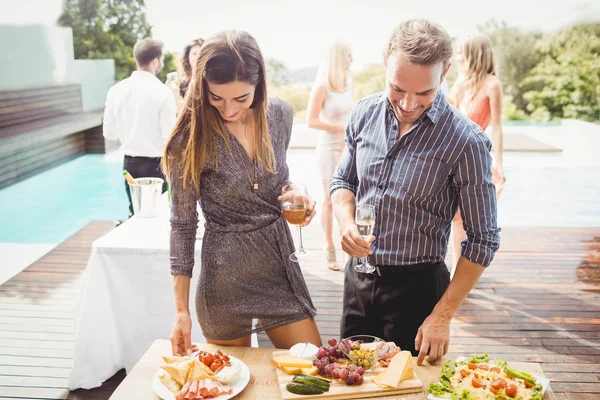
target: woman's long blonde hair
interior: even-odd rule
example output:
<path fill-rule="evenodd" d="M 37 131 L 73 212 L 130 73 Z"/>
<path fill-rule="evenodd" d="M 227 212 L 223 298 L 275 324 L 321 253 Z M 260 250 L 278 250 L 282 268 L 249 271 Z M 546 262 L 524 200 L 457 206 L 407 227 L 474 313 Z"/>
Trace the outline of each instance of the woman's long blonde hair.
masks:
<path fill-rule="evenodd" d="M 350 82 L 349 73 L 347 67 L 347 57 L 352 54 L 352 49 L 350 43 L 342 39 L 335 39 L 329 43 L 325 50 L 317 76 L 317 82 L 324 82 L 330 91 L 342 93 L 346 91 Z"/>
<path fill-rule="evenodd" d="M 252 113 L 254 130 L 253 135 L 256 146 L 256 160 L 260 169 L 276 174 L 276 163 L 266 116 L 268 104 L 264 60 L 256 40 L 247 32 L 236 30 L 228 30 L 216 34 L 207 39 L 201 48 L 187 96 L 185 106 L 167 143 L 162 163 L 164 174 L 170 180 L 175 166 L 183 167 L 183 184 L 186 188 L 192 183 L 199 195 L 201 174 L 208 161 L 216 161 L 216 135 L 221 136 L 229 147 L 230 142 L 224 123 L 217 109 L 209 104 L 207 82 L 222 84 L 238 81 L 246 82 L 256 86 L 253 102 L 249 108 Z"/>
<path fill-rule="evenodd" d="M 474 34 L 463 39 L 458 42 L 458 47 L 462 55 L 462 62 L 464 66 L 463 73 L 460 73 L 454 88 L 454 98 L 457 108 L 472 101 L 477 92 L 485 80 L 490 75 L 497 75 L 495 58 L 489 38 L 483 34 Z"/>

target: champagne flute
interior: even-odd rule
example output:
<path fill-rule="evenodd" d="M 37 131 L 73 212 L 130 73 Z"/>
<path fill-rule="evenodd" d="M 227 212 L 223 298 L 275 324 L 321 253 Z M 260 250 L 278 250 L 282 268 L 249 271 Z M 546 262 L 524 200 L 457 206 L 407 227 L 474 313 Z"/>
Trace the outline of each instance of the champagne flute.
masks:
<path fill-rule="evenodd" d="M 284 218 L 291 224 L 297 226 L 298 230 L 298 241 L 299 249 L 289 256 L 290 260 L 298 262 L 300 258 L 307 256 L 308 254 L 303 247 L 301 226 L 303 223 L 307 215 L 308 194 L 304 185 L 296 184 L 292 183 L 284 186 L 281 191 L 281 207 Z"/>
<path fill-rule="evenodd" d="M 167 76 L 165 84 L 169 87 L 173 89 L 178 89 L 180 84 L 179 79 L 177 72 L 171 72 L 167 74 Z"/>
<path fill-rule="evenodd" d="M 369 236 L 371 236 L 373 232 L 375 220 L 375 207 L 372 205 L 365 204 L 357 206 L 356 210 L 355 219 L 359 234 L 363 239 L 367 240 Z M 357 272 L 366 273 L 371 273 L 375 271 L 375 267 L 368 262 L 367 256 L 362 257 L 362 263 L 357 265 L 354 267 Z"/>

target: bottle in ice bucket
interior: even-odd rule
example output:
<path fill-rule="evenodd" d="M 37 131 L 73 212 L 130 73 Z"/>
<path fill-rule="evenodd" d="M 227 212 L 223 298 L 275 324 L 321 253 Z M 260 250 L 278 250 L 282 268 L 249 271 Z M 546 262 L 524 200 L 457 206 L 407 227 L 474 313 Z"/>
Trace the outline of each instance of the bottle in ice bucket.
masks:
<path fill-rule="evenodd" d="M 158 204 L 162 191 L 162 187 L 164 183 L 163 179 L 155 177 L 142 177 L 134 178 L 124 169 L 123 174 L 129 186 L 134 214 L 140 217 L 154 217 L 158 216 Z"/>
<path fill-rule="evenodd" d="M 130 173 L 126 170 L 124 170 L 123 173 L 124 178 L 125 178 L 128 183 L 133 185 L 137 184 L 136 180 L 134 179 Z"/>

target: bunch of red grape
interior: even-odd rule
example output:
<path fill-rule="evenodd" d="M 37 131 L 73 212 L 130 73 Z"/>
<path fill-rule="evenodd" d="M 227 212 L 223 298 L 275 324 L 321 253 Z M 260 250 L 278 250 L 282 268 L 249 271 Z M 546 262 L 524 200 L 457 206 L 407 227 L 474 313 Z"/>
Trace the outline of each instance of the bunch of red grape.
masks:
<path fill-rule="evenodd" d="M 317 353 L 317 357 L 312 364 L 317 368 L 320 375 L 343 380 L 349 385 L 359 385 L 363 383 L 364 368 L 355 364 L 342 365 L 337 362 L 339 357 L 340 358 L 344 357 L 344 353 L 339 349 L 336 339 L 332 338 L 328 340 L 329 347 L 320 347 Z"/>

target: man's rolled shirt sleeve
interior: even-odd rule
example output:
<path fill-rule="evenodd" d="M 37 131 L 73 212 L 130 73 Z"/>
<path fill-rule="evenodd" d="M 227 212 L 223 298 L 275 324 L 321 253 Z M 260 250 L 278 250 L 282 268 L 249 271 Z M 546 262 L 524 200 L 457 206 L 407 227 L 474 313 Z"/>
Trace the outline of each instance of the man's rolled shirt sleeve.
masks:
<path fill-rule="evenodd" d="M 491 162 L 491 144 L 488 138 L 482 133 L 473 137 L 466 146 L 458 165 L 457 171 L 455 175 L 455 182 L 459 191 L 459 207 L 467 237 L 462 243 L 461 255 L 470 261 L 485 267 L 489 266 L 500 244 L 500 230 L 497 224 L 497 207 L 495 186 L 492 181 Z"/>

